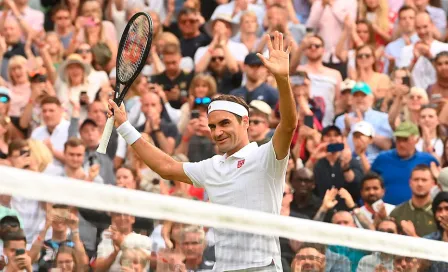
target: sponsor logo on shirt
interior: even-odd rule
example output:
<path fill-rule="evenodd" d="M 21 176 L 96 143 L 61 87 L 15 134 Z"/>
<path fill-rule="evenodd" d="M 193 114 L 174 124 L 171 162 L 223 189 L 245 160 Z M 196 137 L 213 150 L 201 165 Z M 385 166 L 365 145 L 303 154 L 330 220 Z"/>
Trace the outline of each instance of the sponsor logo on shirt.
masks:
<path fill-rule="evenodd" d="M 237 169 L 241 168 L 244 164 L 245 162 L 244 158 L 243 160 L 239 160 L 237 164 Z"/>

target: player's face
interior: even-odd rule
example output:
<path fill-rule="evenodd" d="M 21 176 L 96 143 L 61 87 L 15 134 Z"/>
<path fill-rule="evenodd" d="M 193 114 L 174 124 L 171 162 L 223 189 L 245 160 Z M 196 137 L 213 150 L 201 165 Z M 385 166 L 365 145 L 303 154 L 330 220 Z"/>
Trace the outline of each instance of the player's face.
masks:
<path fill-rule="evenodd" d="M 225 111 L 214 111 L 209 114 L 208 118 L 209 126 L 211 130 L 211 134 L 213 139 L 216 143 L 220 152 L 225 153 L 231 152 L 232 153 L 239 149 L 243 147 L 248 137 L 247 131 L 249 126 L 249 119 L 247 116 L 242 118 L 241 122 L 238 121 L 235 115 L 229 112 Z"/>

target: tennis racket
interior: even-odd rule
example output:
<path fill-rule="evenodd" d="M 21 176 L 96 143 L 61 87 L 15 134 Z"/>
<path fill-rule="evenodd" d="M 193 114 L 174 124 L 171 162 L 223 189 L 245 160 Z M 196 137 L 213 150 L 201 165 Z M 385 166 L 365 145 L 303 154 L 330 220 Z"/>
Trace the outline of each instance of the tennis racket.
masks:
<path fill-rule="evenodd" d="M 151 17 L 146 13 L 142 12 L 138 12 L 130 19 L 123 33 L 119 44 L 116 65 L 116 84 L 114 92 L 114 101 L 119 107 L 124 99 L 128 90 L 144 66 L 151 48 L 153 33 L 153 23 Z M 114 115 L 107 120 L 97 152 L 105 155 L 107 148 L 114 125 Z"/>

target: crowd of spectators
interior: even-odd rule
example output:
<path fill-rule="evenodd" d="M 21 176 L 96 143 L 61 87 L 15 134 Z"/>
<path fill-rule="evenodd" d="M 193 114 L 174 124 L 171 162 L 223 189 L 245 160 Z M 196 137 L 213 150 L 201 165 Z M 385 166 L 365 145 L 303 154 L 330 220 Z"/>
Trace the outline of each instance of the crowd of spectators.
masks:
<path fill-rule="evenodd" d="M 448 242 L 448 49 L 447 22 L 448 0 L 128 0 L 2 0 L 0 17 L 0 164 L 22 169 L 97 183 L 203 201 L 208 201 L 205 190 L 177 181 L 165 180 L 147 167 L 114 129 L 106 154 L 95 153 L 106 122 L 107 100 L 112 97 L 115 85 L 118 42 L 128 19 L 139 10 L 151 15 L 154 25 L 153 44 L 144 68 L 131 87 L 124 102 L 130 122 L 146 139 L 177 160 L 195 162 L 209 158 L 217 153 L 207 122 L 207 106 L 215 95 L 228 94 L 242 97 L 250 107 L 249 139 L 259 145 L 269 142 L 280 119 L 275 81 L 255 53 L 269 54 L 263 34 L 283 33 L 284 39 L 291 41 L 290 80 L 300 119 L 292 142 L 281 211 L 282 215 L 352 227 Z M 198 226 L 142 218 L 35 201 L 13 196 L 0 196 L 1 269 L 5 271 L 87 271 L 211 271 L 215 260 L 213 230 Z M 367 252 L 335 245 L 327 246 L 280 239 L 284 271 L 424 271 L 437 272 L 448 271 L 448 264 L 376 252 Z"/>

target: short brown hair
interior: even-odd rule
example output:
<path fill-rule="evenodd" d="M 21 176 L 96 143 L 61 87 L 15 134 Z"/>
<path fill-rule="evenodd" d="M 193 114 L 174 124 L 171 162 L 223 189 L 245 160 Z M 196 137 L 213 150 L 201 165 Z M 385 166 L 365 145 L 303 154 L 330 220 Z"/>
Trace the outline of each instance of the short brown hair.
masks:
<path fill-rule="evenodd" d="M 181 54 L 180 46 L 176 44 L 172 43 L 169 43 L 164 46 L 162 51 L 162 55 L 166 55 Z"/>
<path fill-rule="evenodd" d="M 301 245 L 299 249 L 296 253 L 296 254 L 302 250 L 303 249 L 308 248 L 312 248 L 316 250 L 320 253 L 324 255 L 326 254 L 326 249 L 327 249 L 326 245 L 315 243 L 310 243 L 306 242 L 302 244 Z"/>
<path fill-rule="evenodd" d="M 74 147 L 83 146 L 83 143 L 81 139 L 74 137 L 72 137 L 68 139 L 64 145 L 64 151 L 66 151 L 67 147 Z"/>
<path fill-rule="evenodd" d="M 19 151 L 23 148 L 29 146 L 28 142 L 25 140 L 19 139 L 15 139 L 9 144 L 8 149 L 8 157 L 11 157 L 14 152 L 15 151 L 19 150 Z"/>
<path fill-rule="evenodd" d="M 26 237 L 23 230 L 21 229 L 20 229 L 16 231 L 11 231 L 4 234 L 2 238 L 2 239 L 4 243 L 4 247 L 8 247 L 10 242 L 13 241 L 24 241 L 26 245 Z"/>
<path fill-rule="evenodd" d="M 43 98 L 40 105 L 41 105 L 41 107 L 46 104 L 55 104 L 60 107 L 61 105 L 61 103 L 57 97 L 53 96 L 47 96 Z"/>
<path fill-rule="evenodd" d="M 249 113 L 249 107 L 245 100 L 241 97 L 232 95 L 224 94 L 223 94 L 213 98 L 211 102 L 216 101 L 227 101 L 236 103 L 242 105 Z M 235 114 L 234 114 L 239 122 L 241 123 L 242 119 L 242 117 Z"/>

